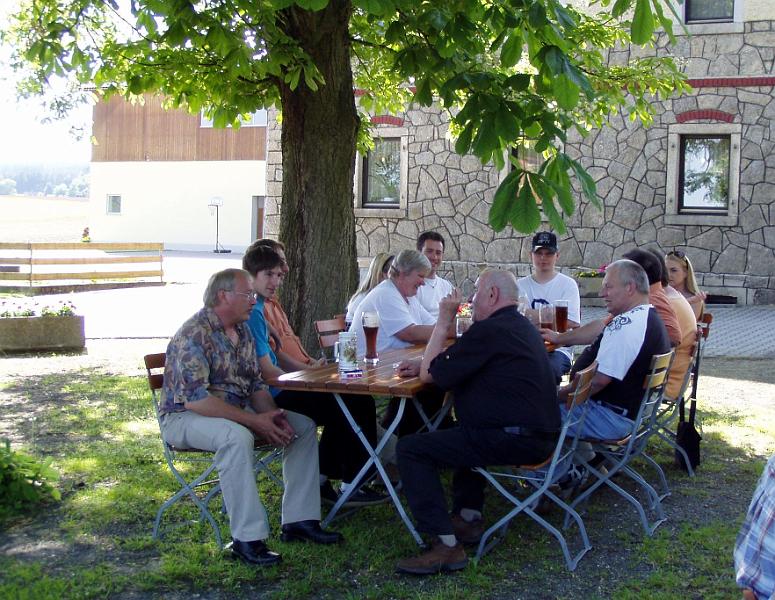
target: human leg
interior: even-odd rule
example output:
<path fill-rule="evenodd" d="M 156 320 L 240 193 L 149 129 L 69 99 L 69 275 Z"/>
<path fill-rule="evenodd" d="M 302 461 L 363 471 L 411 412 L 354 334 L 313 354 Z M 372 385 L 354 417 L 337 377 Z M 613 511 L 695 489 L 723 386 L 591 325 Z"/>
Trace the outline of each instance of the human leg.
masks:
<path fill-rule="evenodd" d="M 254 438 L 252 433 L 242 425 L 226 419 L 201 416 L 191 411 L 167 414 L 162 421 L 162 433 L 166 442 L 181 448 L 194 448 L 215 452 L 214 458 L 229 519 L 232 538 L 247 542 L 266 539 L 269 534 L 267 514 L 260 500 L 255 482 L 254 461 Z"/>
<path fill-rule="evenodd" d="M 571 360 L 564 352 L 554 351 L 549 353 L 548 354 L 549 362 L 558 384 L 561 380 L 563 375 L 569 372 L 571 367 Z"/>

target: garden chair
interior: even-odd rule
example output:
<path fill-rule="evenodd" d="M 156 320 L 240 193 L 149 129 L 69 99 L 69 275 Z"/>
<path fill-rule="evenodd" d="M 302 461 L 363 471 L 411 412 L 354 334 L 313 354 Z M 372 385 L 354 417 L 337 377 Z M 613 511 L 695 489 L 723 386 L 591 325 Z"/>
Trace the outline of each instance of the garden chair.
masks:
<path fill-rule="evenodd" d="M 697 398 L 697 389 L 700 365 L 704 341 L 708 338 L 710 330 L 710 326 L 713 320 L 713 315 L 710 313 L 704 312 L 698 321 L 698 326 L 700 333 L 698 340 L 699 349 L 697 359 L 694 364 L 692 380 L 692 391 L 691 398 Z"/>
<path fill-rule="evenodd" d="M 632 466 L 633 459 L 640 457 L 653 467 L 658 474 L 663 485 L 667 487 L 666 479 L 660 466 L 644 452 L 648 442 L 654 431 L 656 418 L 663 396 L 668 373 L 675 353 L 671 350 L 667 353 L 653 356 L 644 383 L 644 394 L 630 433 L 622 439 L 615 440 L 585 439 L 578 440 L 591 443 L 596 453 L 604 459 L 603 464 L 596 467 L 579 457 L 590 476 L 595 478 L 591 484 L 573 500 L 570 507 L 574 509 L 584 502 L 597 490 L 604 485 L 608 486 L 635 507 L 646 535 L 651 536 L 659 525 L 666 520 L 659 493 Z M 613 477 L 620 474 L 626 475 L 645 491 L 648 499 L 648 507 L 655 515 L 655 519 L 651 522 L 640 501 L 614 481 Z M 567 513 L 565 519 L 566 526 L 570 520 Z M 598 467 L 605 466 L 605 470 Z"/>
<path fill-rule="evenodd" d="M 692 358 L 678 394 L 675 399 L 665 396 L 655 418 L 654 433 L 672 448 L 683 456 L 690 476 L 694 477 L 695 473 L 684 449 L 677 443 L 675 425 L 686 403 L 690 386 L 693 382 L 696 374 L 695 369 L 699 360 L 700 346 L 699 340 L 693 345 Z"/>
<path fill-rule="evenodd" d="M 220 483 L 215 472 L 214 453 L 202 450 L 177 448 L 165 442 L 161 436 L 160 403 L 159 394 L 163 384 L 163 373 L 166 357 L 164 353 L 145 355 L 144 359 L 154 410 L 158 424 L 165 459 L 170 470 L 180 486 L 179 490 L 164 502 L 157 512 L 154 523 L 152 537 L 157 540 L 160 536 L 160 528 L 161 520 L 165 512 L 179 501 L 187 497 L 196 505 L 202 518 L 212 527 L 217 545 L 222 549 L 223 543 L 220 528 L 209 509 L 209 502 L 220 493 Z M 270 463 L 281 457 L 282 450 L 257 442 L 256 449 L 255 469 L 257 474 L 265 473 L 269 478 L 282 487 L 282 482 L 269 468 Z M 197 476 L 192 479 L 178 467 L 182 464 L 196 467 L 201 470 Z M 205 493 L 201 497 L 197 490 L 201 490 Z"/>
<path fill-rule="evenodd" d="M 526 514 L 554 536 L 560 544 L 568 569 L 573 571 L 582 557 L 591 547 L 582 519 L 577 512 L 555 493 L 557 483 L 567 472 L 572 463 L 577 443 L 577 436 L 568 434 L 569 427 L 580 432 L 586 413 L 586 402 L 590 393 L 592 380 L 597 370 L 596 362 L 578 373 L 575 389 L 569 397 L 567 406 L 569 410 L 561 428 L 555 448 L 550 456 L 540 464 L 517 466 L 508 470 L 495 470 L 491 468 L 475 468 L 513 507 L 484 533 L 481 539 L 476 556 L 477 561 L 504 537 L 510 521 L 520 513 Z M 547 498 L 560 507 L 566 514 L 565 529 L 571 517 L 578 527 L 582 547 L 572 556 L 564 533 L 535 511 L 543 497 Z M 532 491 L 522 499 L 514 493 L 525 488 Z M 579 412 L 570 409 L 583 404 L 585 409 Z"/>
<path fill-rule="evenodd" d="M 347 330 L 345 319 L 345 315 L 335 315 L 332 319 L 315 321 L 314 323 L 317 336 L 321 351 L 321 356 L 325 357 L 328 350 L 333 347 L 338 338 L 339 333 Z"/>

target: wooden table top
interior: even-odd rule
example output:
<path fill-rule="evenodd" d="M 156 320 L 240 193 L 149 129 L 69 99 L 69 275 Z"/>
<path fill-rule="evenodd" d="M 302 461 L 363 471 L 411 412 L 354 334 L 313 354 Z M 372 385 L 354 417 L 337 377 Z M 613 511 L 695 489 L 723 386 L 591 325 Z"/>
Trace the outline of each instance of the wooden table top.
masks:
<path fill-rule="evenodd" d="M 331 363 L 323 367 L 287 373 L 275 379 L 266 379 L 268 384 L 281 389 L 289 390 L 357 394 L 388 395 L 398 397 L 411 397 L 428 385 L 416 377 L 399 377 L 393 365 L 403 360 L 422 357 L 425 346 L 420 345 L 402 349 L 391 350 L 380 353 L 380 359 L 377 365 L 358 364 L 363 370 L 363 377 L 352 379 L 340 379 L 337 363 Z"/>

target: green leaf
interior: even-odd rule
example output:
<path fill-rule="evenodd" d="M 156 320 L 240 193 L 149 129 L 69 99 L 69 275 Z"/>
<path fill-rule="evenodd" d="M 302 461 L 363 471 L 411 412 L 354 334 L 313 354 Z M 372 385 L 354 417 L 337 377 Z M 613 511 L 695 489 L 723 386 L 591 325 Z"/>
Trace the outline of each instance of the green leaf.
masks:
<path fill-rule="evenodd" d="M 476 136 L 473 141 L 473 153 L 483 161 L 487 161 L 493 152 L 498 146 L 498 141 L 495 129 L 494 119 L 492 115 L 484 114 Z"/>
<path fill-rule="evenodd" d="M 473 123 L 469 123 L 462 131 L 455 144 L 455 152 L 461 156 L 467 154 L 470 148 L 474 129 Z"/>
<path fill-rule="evenodd" d="M 417 84 L 415 95 L 415 100 L 420 104 L 424 106 L 430 106 L 433 100 L 432 96 L 430 79 L 426 77 Z"/>
<path fill-rule="evenodd" d="M 328 0 L 296 0 L 296 4 L 302 8 L 308 10 L 315 12 L 324 9 L 328 4 Z"/>
<path fill-rule="evenodd" d="M 521 92 L 525 90 L 529 87 L 531 79 L 531 74 L 516 74 L 506 78 L 505 85 L 511 89 L 516 92 Z"/>
<path fill-rule="evenodd" d="M 565 66 L 567 59 L 564 53 L 556 46 L 548 46 L 543 51 L 543 61 L 553 75 L 556 75 L 564 72 Z"/>
<path fill-rule="evenodd" d="M 539 29 L 549 24 L 544 7 L 540 2 L 533 2 L 529 9 L 528 18 L 529 25 L 534 29 Z"/>
<path fill-rule="evenodd" d="M 389 43 L 393 43 L 397 42 L 403 38 L 405 34 L 404 24 L 397 20 L 391 23 L 388 27 L 385 33 L 385 40 Z"/>
<path fill-rule="evenodd" d="M 540 212 L 536 204 L 532 189 L 528 184 L 529 178 L 525 176 L 522 180 L 521 188 L 518 193 L 516 201 L 512 206 L 509 215 L 509 219 L 514 229 L 522 233 L 531 233 L 539 227 L 540 223 Z"/>
<path fill-rule="evenodd" d="M 597 196 L 595 182 L 582 166 L 576 161 L 569 158 L 568 160 L 572 168 L 580 182 L 584 194 L 591 202 L 597 206 L 600 206 L 600 202 Z"/>
<path fill-rule="evenodd" d="M 630 7 L 632 3 L 632 0 L 616 0 L 616 1 L 612 9 L 612 15 L 614 18 L 618 18 L 625 14 L 625 13 Z"/>
<path fill-rule="evenodd" d="M 507 68 L 511 67 L 517 63 L 521 57 L 523 43 L 522 36 L 514 33 L 508 37 L 501 50 L 500 60 L 502 67 Z"/>
<path fill-rule="evenodd" d="M 572 110 L 578 103 L 580 94 L 579 89 L 565 74 L 560 74 L 554 80 L 554 87 L 555 97 L 560 107 L 566 110 Z"/>
<path fill-rule="evenodd" d="M 516 140 L 519 136 L 520 127 L 519 122 L 515 116 L 509 111 L 507 107 L 503 106 L 495 113 L 495 125 L 496 131 L 499 137 L 507 141 L 511 141 Z"/>
<path fill-rule="evenodd" d="M 489 212 L 489 222 L 495 231 L 499 232 L 503 230 L 509 221 L 510 208 L 516 201 L 516 195 L 520 176 L 523 172 L 515 167 L 504 179 L 496 191 L 494 196 L 492 205 Z"/>
<path fill-rule="evenodd" d="M 542 181 L 537 181 L 535 185 L 542 200 L 541 209 L 548 219 L 553 229 L 561 234 L 565 233 L 565 225 L 563 220 L 556 208 L 554 204 L 553 198 L 555 190 L 552 186 L 548 185 Z"/>
<path fill-rule="evenodd" d="M 650 0 L 637 0 L 634 17 L 633 18 L 631 32 L 632 41 L 639 45 L 645 45 L 651 38 L 654 31 L 654 22 L 653 15 L 651 11 Z"/>

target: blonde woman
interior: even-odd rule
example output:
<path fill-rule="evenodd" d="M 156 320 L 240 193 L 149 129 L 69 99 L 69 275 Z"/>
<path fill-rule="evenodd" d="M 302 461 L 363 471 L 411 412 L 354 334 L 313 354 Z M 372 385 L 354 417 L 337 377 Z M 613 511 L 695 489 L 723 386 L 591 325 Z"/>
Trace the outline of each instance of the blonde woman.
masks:
<path fill-rule="evenodd" d="M 348 302 L 345 320 L 348 326 L 352 321 L 361 302 L 369 292 L 387 278 L 388 272 L 393 260 L 394 256 L 387 253 L 381 252 L 374 257 L 371 262 L 366 276 L 356 291 Z"/>
<path fill-rule="evenodd" d="M 706 294 L 699 289 L 691 262 L 682 250 L 673 250 L 666 255 L 666 263 L 668 270 L 668 277 L 670 285 L 684 296 L 689 302 L 694 312 L 696 319 L 699 319 L 703 311 Z"/>

